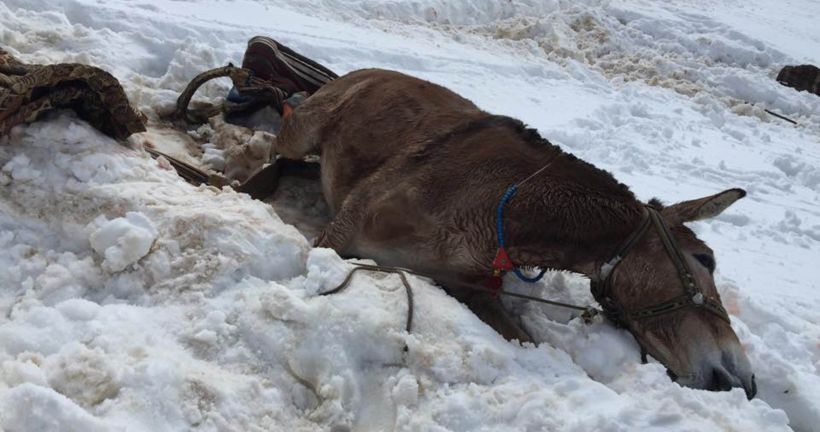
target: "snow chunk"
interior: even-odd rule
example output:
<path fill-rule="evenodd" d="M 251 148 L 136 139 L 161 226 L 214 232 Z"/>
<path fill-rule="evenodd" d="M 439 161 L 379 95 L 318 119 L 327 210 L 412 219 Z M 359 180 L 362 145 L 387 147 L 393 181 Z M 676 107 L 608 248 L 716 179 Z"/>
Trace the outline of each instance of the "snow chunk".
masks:
<path fill-rule="evenodd" d="M 112 360 L 99 348 L 89 349 L 86 345 L 74 342 L 66 346 L 54 357 L 47 360 L 45 367 L 48 372 L 48 381 L 55 390 L 83 406 L 87 407 L 96 405 L 109 398 L 116 396 L 120 388 L 119 379 L 119 373 Z"/>
<path fill-rule="evenodd" d="M 35 169 L 31 167 L 31 160 L 26 154 L 20 154 L 15 156 L 6 164 L 2 167 L 2 171 L 10 178 L 19 181 L 30 181 L 35 179 L 39 176 L 39 172 Z M 6 180 L 3 182 L 7 182 L 10 180 Z"/>
<path fill-rule="evenodd" d="M 307 260 L 307 266 L 308 274 L 304 285 L 306 293 L 313 295 L 335 288 L 341 283 L 352 269 L 336 252 L 331 249 L 323 248 L 315 248 L 310 251 Z"/>
<path fill-rule="evenodd" d="M 119 272 L 148 254 L 150 249 L 158 234 L 157 230 L 149 219 L 142 212 L 128 212 L 124 218 L 118 218 L 107 222 L 91 234 L 90 239 L 91 245 L 95 252 L 105 257 L 101 267 L 112 272 Z"/>
<path fill-rule="evenodd" d="M 77 321 L 88 321 L 95 318 L 101 307 L 96 303 L 83 299 L 69 299 L 57 305 L 56 309 L 62 313 L 67 319 Z"/>
<path fill-rule="evenodd" d="M 4 386 L 12 387 L 26 383 L 30 383 L 41 386 L 47 386 L 47 380 L 43 370 L 39 367 L 43 360 L 39 354 L 28 352 L 19 354 L 17 359 L 4 361 L 0 367 L 0 383 Z"/>
<path fill-rule="evenodd" d="M 407 406 L 415 406 L 418 402 L 420 388 L 416 377 L 408 373 L 404 373 L 399 375 L 391 391 L 394 402 L 398 405 Z"/>
<path fill-rule="evenodd" d="M 3 414 L 0 418 L 0 429 L 8 431 L 44 431 L 85 432 L 104 431 L 109 430 L 100 421 L 77 405 L 53 390 L 27 383 L 16 387 L 0 395 L 0 410 Z"/>

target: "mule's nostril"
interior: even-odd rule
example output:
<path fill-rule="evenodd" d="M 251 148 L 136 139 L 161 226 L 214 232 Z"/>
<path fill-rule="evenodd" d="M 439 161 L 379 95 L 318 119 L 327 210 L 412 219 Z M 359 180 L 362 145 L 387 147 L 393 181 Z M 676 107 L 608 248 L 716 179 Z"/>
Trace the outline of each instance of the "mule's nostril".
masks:
<path fill-rule="evenodd" d="M 712 386 L 711 390 L 724 391 L 732 390 L 730 389 L 738 384 L 737 379 L 729 374 L 725 369 L 721 368 L 716 368 L 713 373 L 713 379 Z"/>
<path fill-rule="evenodd" d="M 752 374 L 750 382 L 750 386 L 748 387 L 744 387 L 748 400 L 752 400 L 757 393 L 757 388 L 755 376 L 756 375 Z"/>

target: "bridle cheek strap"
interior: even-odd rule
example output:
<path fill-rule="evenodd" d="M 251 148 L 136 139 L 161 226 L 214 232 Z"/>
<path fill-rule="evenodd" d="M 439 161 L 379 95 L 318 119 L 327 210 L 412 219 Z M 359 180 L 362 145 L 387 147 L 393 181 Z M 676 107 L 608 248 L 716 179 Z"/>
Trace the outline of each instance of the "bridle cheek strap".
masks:
<path fill-rule="evenodd" d="M 638 228 L 621 244 L 613 258 L 602 265 L 600 274 L 602 279 L 598 282 L 594 281 L 591 285 L 593 295 L 602 306 L 607 317 L 618 325 L 627 327 L 628 322 L 655 317 L 676 311 L 686 307 L 702 308 L 716 315 L 728 323 L 730 322 L 729 316 L 721 304 L 716 300 L 705 296 L 696 281 L 681 251 L 668 227 L 657 210 L 644 205 L 644 217 Z M 615 270 L 620 263 L 645 235 L 648 231 L 650 225 L 654 226 L 664 246 L 665 251 L 675 266 L 684 291 L 681 295 L 666 301 L 634 311 L 627 311 L 612 297 L 612 277 Z"/>

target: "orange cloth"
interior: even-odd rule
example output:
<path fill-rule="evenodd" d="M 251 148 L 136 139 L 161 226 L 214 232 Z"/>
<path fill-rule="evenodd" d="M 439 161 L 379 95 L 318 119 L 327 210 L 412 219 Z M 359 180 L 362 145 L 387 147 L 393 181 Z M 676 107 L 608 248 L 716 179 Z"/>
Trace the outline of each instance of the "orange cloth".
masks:
<path fill-rule="evenodd" d="M 287 119 L 292 113 L 294 109 L 286 102 L 283 105 L 282 119 Z"/>

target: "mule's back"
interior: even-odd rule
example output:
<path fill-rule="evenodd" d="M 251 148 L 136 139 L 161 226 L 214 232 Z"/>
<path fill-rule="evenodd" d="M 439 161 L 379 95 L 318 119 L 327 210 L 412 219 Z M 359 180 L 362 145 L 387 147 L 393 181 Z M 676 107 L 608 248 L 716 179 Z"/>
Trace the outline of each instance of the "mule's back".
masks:
<path fill-rule="evenodd" d="M 325 196 L 332 209 L 336 212 L 349 191 L 365 177 L 376 171 L 390 159 L 398 159 L 409 153 L 416 152 L 427 142 L 442 133 L 478 118 L 489 116 L 468 100 L 441 86 L 393 71 L 367 69 L 351 73 L 324 86 L 297 110 L 280 133 L 280 139 L 289 145 L 281 153 L 287 157 L 297 158 L 313 149 L 322 153 L 322 171 Z"/>

